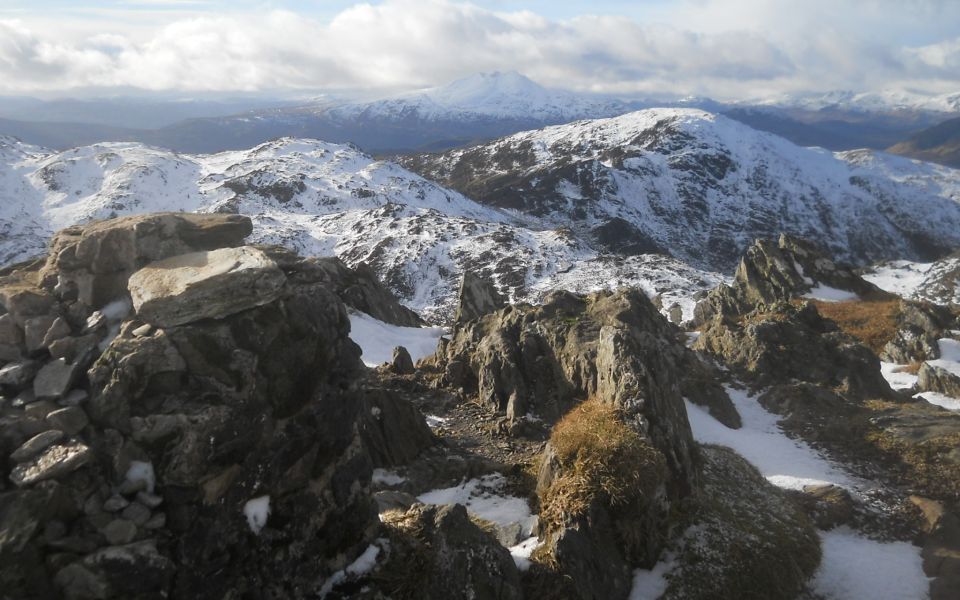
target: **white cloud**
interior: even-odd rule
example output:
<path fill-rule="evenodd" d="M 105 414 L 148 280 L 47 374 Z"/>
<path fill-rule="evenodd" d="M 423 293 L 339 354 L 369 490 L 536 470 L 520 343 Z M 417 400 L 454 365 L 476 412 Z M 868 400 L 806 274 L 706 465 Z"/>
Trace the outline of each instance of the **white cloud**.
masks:
<path fill-rule="evenodd" d="M 686 0 L 659 23 L 641 23 L 625 17 L 583 16 L 559 22 L 527 11 L 499 12 L 449 0 L 387 0 L 377 4 L 359 4 L 324 22 L 286 11 L 179 15 L 157 26 L 83 35 L 48 21 L 43 29 L 17 21 L 0 21 L 0 92 L 8 93 L 95 87 L 134 87 L 152 90 L 239 91 L 309 89 L 361 89 L 390 91 L 435 85 L 478 71 L 516 69 L 547 85 L 624 93 L 692 93 L 728 97 L 754 96 L 783 91 L 847 88 L 864 90 L 903 86 L 936 91 L 954 91 L 960 87 L 960 37 L 941 24 L 944 18 L 960 22 L 960 3 L 935 0 L 867 0 L 844 2 L 833 0 Z"/>

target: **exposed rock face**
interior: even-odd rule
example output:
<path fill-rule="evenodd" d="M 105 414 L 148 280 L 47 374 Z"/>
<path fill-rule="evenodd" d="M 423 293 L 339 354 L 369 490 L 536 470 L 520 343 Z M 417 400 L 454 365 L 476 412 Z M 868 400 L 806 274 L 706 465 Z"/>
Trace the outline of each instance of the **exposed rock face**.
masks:
<path fill-rule="evenodd" d="M 432 363 L 443 385 L 477 396 L 482 403 L 514 420 L 533 414 L 550 424 L 588 398 L 614 411 L 616 420 L 649 448 L 649 453 L 638 452 L 663 468 L 663 474 L 632 486 L 650 493 L 626 513 L 618 512 L 617 499 L 600 494 L 586 502 L 592 507 L 575 519 L 558 518 L 543 532 L 562 574 L 573 579 L 581 597 L 624 597 L 629 590 L 631 565 L 654 562 L 664 541 L 670 507 L 697 488 L 698 463 L 683 401 L 684 393 L 694 401 L 727 406 L 730 422 L 739 426 L 739 417 L 722 387 L 708 376 L 686 379 L 687 372 L 705 374 L 710 368 L 679 341 L 679 333 L 638 289 L 581 296 L 559 291 L 549 295 L 541 306 L 516 305 L 475 317 L 457 322 L 447 343 L 442 343 Z M 552 485 L 576 470 L 575 461 L 554 455 L 548 446 L 540 476 L 541 501 Z M 614 535 L 618 524 L 629 523 L 630 531 L 645 531 L 642 545 Z"/>
<path fill-rule="evenodd" d="M 714 446 L 703 446 L 701 452 L 703 459 L 703 489 L 697 500 L 699 508 L 689 519 L 689 534 L 680 540 L 675 560 L 677 564 L 662 599 L 738 600 L 745 597 L 745 590 L 757 598 L 790 600 L 797 597 L 820 562 L 819 540 L 809 519 L 792 503 L 784 492 L 773 486 L 753 467 L 730 449 Z"/>
<path fill-rule="evenodd" d="M 28 328 L 35 359 L 3 365 L 3 394 L 22 396 L 13 407 L 0 406 L 0 473 L 9 483 L 0 486 L 0 589 L 12 597 L 123 598 L 315 597 L 330 577 L 355 559 L 381 529 L 369 487 L 372 468 L 409 461 L 435 442 L 420 413 L 394 392 L 368 388 L 357 346 L 350 339 L 347 312 L 320 261 L 251 247 L 237 247 L 250 223 L 241 218 L 159 215 L 74 227 L 57 238 L 56 253 L 39 272 L 39 263 L 0 277 L 4 339 L 24 352 Z M 126 289 L 129 277 L 139 313 L 126 319 L 129 300 L 91 312 L 91 306 Z M 73 283 L 87 295 L 90 305 L 69 288 Z M 141 262 L 159 258 L 138 272 Z"/>
<path fill-rule="evenodd" d="M 758 240 L 748 248 L 738 265 L 732 285 L 716 288 L 695 309 L 695 322 L 699 324 L 707 322 L 718 314 L 744 314 L 759 306 L 792 299 L 807 293 L 818 284 L 851 292 L 859 296 L 884 295 L 881 290 L 863 279 L 848 267 L 838 265 L 823 255 L 810 243 L 797 238 L 781 235 L 777 243 L 767 240 Z"/>
<path fill-rule="evenodd" d="M 244 310 L 270 303 L 277 299 L 285 282 L 285 276 L 276 263 L 260 250 L 252 247 L 237 247 L 180 255 L 152 263 L 130 276 L 128 287 L 138 318 L 158 327 L 170 327 L 208 318 L 222 318 Z"/>
<path fill-rule="evenodd" d="M 391 559 L 384 568 L 403 575 L 404 586 L 392 588 L 388 579 L 383 591 L 391 598 L 421 598 L 428 600 L 458 599 L 497 600 L 518 600 L 522 598 L 518 571 L 508 551 L 497 542 L 496 538 L 473 523 L 462 505 L 432 506 L 417 504 L 405 512 L 386 513 L 385 518 L 391 541 Z"/>
<path fill-rule="evenodd" d="M 459 291 L 458 304 L 454 319 L 458 323 L 470 321 L 481 317 L 489 313 L 494 312 L 504 307 L 506 303 L 504 299 L 495 288 L 491 281 L 483 278 L 467 270 L 464 274 Z"/>
<path fill-rule="evenodd" d="M 425 324 L 419 315 L 399 303 L 396 298 L 379 280 L 372 268 L 363 263 L 354 269 L 350 269 L 338 258 L 326 257 L 315 259 L 316 264 L 324 274 L 331 288 L 346 305 L 370 315 L 383 322 L 406 327 L 418 327 Z"/>
<path fill-rule="evenodd" d="M 43 277 L 59 287 L 62 294 L 75 293 L 77 298 L 89 307 L 97 308 L 125 294 L 127 279 L 137 270 L 149 263 L 166 258 L 192 252 L 240 245 L 252 231 L 252 223 L 249 218 L 237 215 L 170 213 L 156 213 L 121 218 L 70 227 L 57 233 L 51 242 L 50 256 L 42 272 Z"/>
<path fill-rule="evenodd" d="M 692 347 L 718 357 L 727 365 L 738 370 L 760 387 L 797 380 L 844 390 L 847 394 L 857 397 L 889 397 L 892 392 L 881 374 L 879 360 L 870 350 L 848 335 L 841 332 L 833 322 L 821 317 L 814 306 L 808 303 L 800 307 L 787 303 L 779 303 L 738 318 L 731 318 L 718 315 L 702 326 L 701 334 Z"/>
<path fill-rule="evenodd" d="M 960 397 L 960 375 L 948 370 L 925 361 L 921 366 L 918 375 L 918 389 L 925 391 L 929 391 L 941 393 L 956 398 Z"/>
<path fill-rule="evenodd" d="M 947 330 L 953 329 L 956 323 L 956 318 L 948 308 L 925 302 L 904 301 L 900 303 L 897 321 L 898 329 L 892 340 L 886 344 L 881 353 L 881 358 L 894 363 L 905 364 L 939 358 L 940 354 L 937 340 L 946 336 Z"/>
<path fill-rule="evenodd" d="M 414 365 L 408 350 L 404 346 L 399 346 L 393 349 L 391 364 L 390 362 L 390 369 L 395 373 L 403 375 L 414 373 Z"/>

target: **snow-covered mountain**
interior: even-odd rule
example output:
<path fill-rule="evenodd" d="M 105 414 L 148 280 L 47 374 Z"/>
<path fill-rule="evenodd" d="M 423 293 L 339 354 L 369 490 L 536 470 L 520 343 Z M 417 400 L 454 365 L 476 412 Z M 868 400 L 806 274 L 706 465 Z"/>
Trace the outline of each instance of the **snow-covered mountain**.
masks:
<path fill-rule="evenodd" d="M 680 301 L 689 315 L 693 293 L 713 286 L 724 277 L 695 270 L 676 260 L 664 256 L 614 257 L 561 228 L 542 227 L 538 221 L 482 205 L 420 177 L 395 164 L 374 159 L 349 146 L 299 139 L 282 139 L 249 150 L 206 155 L 180 155 L 135 143 L 112 143 L 83 147 L 64 152 L 51 152 L 4 137 L 0 140 L 0 265 L 40 254 L 50 233 L 69 224 L 127 214 L 157 211 L 237 212 L 250 215 L 255 223 L 254 241 L 285 244 L 307 255 L 337 255 L 349 264 L 369 263 L 407 304 L 437 321 L 449 316 L 460 277 L 465 269 L 490 274 L 514 300 L 535 300 L 554 287 L 587 291 L 618 284 L 640 285 L 652 295 L 663 293 L 665 307 Z"/>
<path fill-rule="evenodd" d="M 960 113 L 960 92 L 932 95 L 902 90 L 886 90 L 873 92 L 835 91 L 824 93 L 786 95 L 749 101 L 742 104 L 761 106 L 777 106 L 817 111 L 826 110 L 838 110 L 860 112 L 922 111 L 946 113 Z"/>
<path fill-rule="evenodd" d="M 618 100 L 545 88 L 518 72 L 495 72 L 477 74 L 454 82 L 448 85 L 367 103 L 354 103 L 330 109 L 327 114 L 337 119 L 352 119 L 361 118 L 394 121 L 417 119 L 430 122 L 447 121 L 515 120 L 553 124 L 586 118 L 595 118 L 620 114 L 629 110 L 629 106 Z"/>
<path fill-rule="evenodd" d="M 960 246 L 960 171 L 871 151 L 838 153 L 799 147 L 775 135 L 759 132 L 729 118 L 691 109 L 650 109 L 608 119 L 579 122 L 516 134 L 485 144 L 436 155 L 423 155 L 402 159 L 409 168 L 489 206 L 516 211 L 552 227 L 570 227 L 575 234 L 602 243 L 613 234 L 614 242 L 627 237 L 638 251 L 660 248 L 700 268 L 728 271 L 752 240 L 785 232 L 821 242 L 832 255 L 860 264 L 888 258 L 930 258 Z"/>

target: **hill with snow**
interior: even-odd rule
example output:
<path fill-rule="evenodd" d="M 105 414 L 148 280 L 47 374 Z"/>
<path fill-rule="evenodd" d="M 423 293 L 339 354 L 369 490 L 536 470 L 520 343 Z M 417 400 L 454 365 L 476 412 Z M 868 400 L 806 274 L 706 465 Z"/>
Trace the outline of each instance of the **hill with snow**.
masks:
<path fill-rule="evenodd" d="M 134 143 L 107 143 L 55 153 L 5 137 L 0 140 L 0 264 L 7 264 L 43 253 L 49 235 L 67 225 L 120 215 L 158 211 L 232 212 L 250 215 L 255 223 L 254 241 L 287 245 L 305 255 L 337 255 L 350 265 L 368 262 L 408 305 L 436 321 L 449 316 L 460 277 L 466 269 L 487 274 L 514 300 L 535 300 L 556 286 L 585 291 L 618 285 L 640 285 L 652 295 L 664 293 L 666 306 L 678 301 L 690 312 L 693 294 L 724 279 L 720 275 L 702 272 L 664 256 L 614 257 L 568 231 L 482 205 L 389 162 L 378 161 L 352 147 L 310 140 L 282 139 L 247 150 L 209 155 L 181 155 Z"/>
<path fill-rule="evenodd" d="M 729 271 L 752 240 L 785 232 L 820 242 L 831 255 L 860 264 L 891 258 L 932 258 L 960 246 L 960 171 L 871 151 L 836 152 L 801 147 L 728 118 L 692 109 L 649 109 L 613 118 L 579 122 L 516 134 L 489 143 L 439 154 L 408 157 L 403 162 L 411 169 L 491 207 L 515 211 L 555 227 L 570 227 L 576 235 L 600 241 L 629 237 L 637 249 L 660 249 L 701 268 Z"/>

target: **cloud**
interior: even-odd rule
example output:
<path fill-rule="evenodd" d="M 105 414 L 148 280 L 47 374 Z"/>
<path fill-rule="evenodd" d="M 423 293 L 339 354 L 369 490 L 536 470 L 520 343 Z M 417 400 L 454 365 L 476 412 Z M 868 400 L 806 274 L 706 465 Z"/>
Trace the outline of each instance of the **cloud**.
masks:
<path fill-rule="evenodd" d="M 943 16 L 960 18 L 960 3 L 908 0 L 910 10 L 903 10 L 904 1 L 864 0 L 859 2 L 766 0 L 686 0 L 658 24 L 623 17 L 586 15 L 560 21 L 527 11 L 496 11 L 452 0 L 388 0 L 375 4 L 357 4 L 325 22 L 285 10 L 179 16 L 157 27 L 88 35 L 67 35 L 52 24 L 41 31 L 18 21 L 0 21 L 0 91 L 7 93 L 84 88 L 134 87 L 149 90 L 217 91 L 333 90 L 395 91 L 439 84 L 479 71 L 514 69 L 550 86 L 636 94 L 702 94 L 720 97 L 747 97 L 787 91 L 843 88 L 865 90 L 904 86 L 931 91 L 954 91 L 960 87 L 960 39 L 942 27 Z"/>

